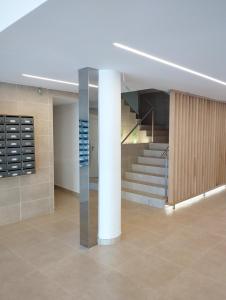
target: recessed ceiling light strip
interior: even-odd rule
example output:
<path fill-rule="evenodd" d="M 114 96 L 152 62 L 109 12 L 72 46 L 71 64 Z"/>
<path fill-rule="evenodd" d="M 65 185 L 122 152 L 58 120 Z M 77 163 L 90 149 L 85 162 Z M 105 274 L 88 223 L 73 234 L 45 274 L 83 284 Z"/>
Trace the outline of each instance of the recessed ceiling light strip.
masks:
<path fill-rule="evenodd" d="M 222 85 L 226 85 L 226 82 L 223 81 L 207 75 L 193 70 L 189 68 L 179 65 L 161 58 L 152 55 L 128 46 L 118 43 L 113 43 L 114 46 L 122 49 L 135 54 L 155 61 L 172 67 L 183 71 L 189 73 L 203 78 L 217 83 Z"/>
<path fill-rule="evenodd" d="M 55 79 L 39 76 L 27 74 L 23 73 L 22 76 L 24 77 L 36 79 L 41 80 L 53 82 L 63 84 L 71 85 L 79 87 L 78 86 L 80 85 L 78 84 L 79 83 L 66 81 Z M 89 87 L 94 88 L 98 88 L 98 85 L 93 84 L 89 84 Z"/>
<path fill-rule="evenodd" d="M 71 85 L 78 86 L 78 83 L 71 82 L 60 80 L 50 78 L 38 76 L 27 74 L 22 74 L 23 77 L 26 77 L 36 79 L 47 81 L 59 83 Z"/>

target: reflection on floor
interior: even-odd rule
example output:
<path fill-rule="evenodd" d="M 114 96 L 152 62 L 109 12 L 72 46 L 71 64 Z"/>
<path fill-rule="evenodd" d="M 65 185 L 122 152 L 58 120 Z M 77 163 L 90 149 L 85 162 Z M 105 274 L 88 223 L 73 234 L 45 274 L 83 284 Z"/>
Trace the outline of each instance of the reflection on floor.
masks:
<path fill-rule="evenodd" d="M 122 300 L 129 299 L 157 299 L 161 300 L 206 299 L 226 300 L 226 193 L 222 192 L 204 200 L 191 207 L 180 209 L 172 215 L 168 215 L 162 210 L 157 209 L 130 202 L 123 202 L 122 215 L 123 230 L 122 241 L 114 246 L 106 247 L 95 247 L 89 250 L 79 248 L 79 203 L 70 193 L 56 190 L 56 211 L 54 215 L 34 218 L 25 222 L 0 227 L 0 299 L 20 300 L 53 299 L 79 299 L 83 300 L 94 299 Z"/>

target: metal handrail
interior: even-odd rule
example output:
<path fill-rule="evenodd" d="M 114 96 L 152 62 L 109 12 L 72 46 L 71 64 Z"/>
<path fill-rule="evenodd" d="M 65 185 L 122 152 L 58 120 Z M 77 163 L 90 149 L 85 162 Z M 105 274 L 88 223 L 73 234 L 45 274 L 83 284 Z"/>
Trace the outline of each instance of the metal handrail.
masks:
<path fill-rule="evenodd" d="M 123 144 L 133 132 L 140 124 L 141 126 L 141 124 L 147 117 L 152 111 L 154 111 L 152 107 L 151 107 L 149 111 L 141 118 L 143 119 L 140 119 L 137 123 L 130 131 L 122 141 L 121 144 Z"/>
<path fill-rule="evenodd" d="M 164 179 L 165 185 L 164 183 L 165 189 L 165 196 L 167 200 L 168 196 L 168 156 L 169 146 L 162 152 L 161 157 L 162 158 L 164 158 Z"/>
<path fill-rule="evenodd" d="M 168 192 L 167 194 L 168 188 L 168 160 L 169 146 L 162 152 L 161 157 L 165 159 L 165 172 L 164 176 L 165 180 L 165 195 L 167 199 L 168 197 Z M 173 208 L 175 211 L 175 203 L 173 199 Z"/>

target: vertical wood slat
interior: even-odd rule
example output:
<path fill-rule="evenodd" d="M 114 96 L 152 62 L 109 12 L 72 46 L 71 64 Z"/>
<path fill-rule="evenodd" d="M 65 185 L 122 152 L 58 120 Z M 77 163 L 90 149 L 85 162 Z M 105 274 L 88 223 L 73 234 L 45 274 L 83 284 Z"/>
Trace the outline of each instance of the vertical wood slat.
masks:
<path fill-rule="evenodd" d="M 201 97 L 188 94 L 176 91 L 171 91 L 170 96 L 170 115 L 169 138 L 169 189 L 168 196 L 169 204 L 177 203 L 185 200 L 205 192 L 219 185 L 226 183 L 226 103 L 214 101 Z"/>

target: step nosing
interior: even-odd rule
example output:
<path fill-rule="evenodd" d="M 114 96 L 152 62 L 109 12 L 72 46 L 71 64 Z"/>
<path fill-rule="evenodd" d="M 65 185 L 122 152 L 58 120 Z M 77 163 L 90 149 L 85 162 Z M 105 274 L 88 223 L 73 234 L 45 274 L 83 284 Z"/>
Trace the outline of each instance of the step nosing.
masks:
<path fill-rule="evenodd" d="M 149 173 L 145 173 L 133 171 L 126 171 L 126 173 L 130 173 L 135 174 L 148 176 L 159 177 L 164 178 L 165 176 L 161 174 Z"/>
<path fill-rule="evenodd" d="M 143 166 L 154 167 L 163 168 L 164 170 L 164 166 L 160 165 L 152 164 L 144 163 L 146 164 L 140 163 L 135 163 L 132 165 L 139 165 Z"/>
<path fill-rule="evenodd" d="M 138 156 L 138 158 L 142 158 L 153 159 L 164 159 L 164 157 L 159 156 L 161 157 L 149 156 Z"/>
<path fill-rule="evenodd" d="M 165 149 L 155 149 L 151 148 L 153 149 L 149 148 L 150 149 L 144 149 L 148 151 L 152 151 L 163 152 L 167 150 Z"/>

